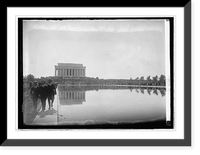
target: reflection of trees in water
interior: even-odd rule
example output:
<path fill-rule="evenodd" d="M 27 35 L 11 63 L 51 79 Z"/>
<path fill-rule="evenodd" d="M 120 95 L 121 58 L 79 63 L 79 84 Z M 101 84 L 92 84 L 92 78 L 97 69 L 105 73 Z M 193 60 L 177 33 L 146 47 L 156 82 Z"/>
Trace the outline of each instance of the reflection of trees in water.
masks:
<path fill-rule="evenodd" d="M 166 92 L 166 89 L 160 89 L 160 92 L 162 96 L 165 96 Z"/>
<path fill-rule="evenodd" d="M 135 87 L 135 90 L 137 93 L 142 92 L 140 93 L 145 94 L 144 91 L 145 93 L 145 89 L 146 91 L 149 95 L 153 95 L 152 94 L 153 91 L 153 94 L 158 95 L 159 95 L 159 91 L 162 97 L 164 97 L 166 93 L 166 89 L 164 88 L 152 88 L 146 87 L 148 88 L 139 88 L 140 90 L 139 92 L 137 87 L 136 89 Z"/>
<path fill-rule="evenodd" d="M 148 87 L 132 87 L 128 86 L 130 87 L 118 86 L 66 86 L 62 85 L 58 87 L 58 91 L 85 91 L 83 92 L 88 91 L 92 91 L 97 90 L 95 91 L 102 90 L 125 90 L 129 89 L 132 93 L 132 90 L 134 90 L 138 93 L 146 94 L 145 93 L 146 90 L 149 95 L 153 95 L 152 94 L 153 91 L 153 94 L 158 95 L 159 93 L 157 92 L 160 92 L 161 96 L 164 97 L 166 93 L 166 88 L 162 88 Z"/>
<path fill-rule="evenodd" d="M 152 89 L 150 88 L 151 89 L 147 88 L 147 91 L 150 96 L 151 94 Z"/>
<path fill-rule="evenodd" d="M 136 87 L 135 90 L 138 94 L 139 92 L 137 88 Z"/>
<path fill-rule="evenodd" d="M 144 93 L 144 89 L 142 87 L 140 90 L 143 95 Z"/>
<path fill-rule="evenodd" d="M 158 95 L 157 89 L 154 89 L 153 92 L 154 94 Z"/>

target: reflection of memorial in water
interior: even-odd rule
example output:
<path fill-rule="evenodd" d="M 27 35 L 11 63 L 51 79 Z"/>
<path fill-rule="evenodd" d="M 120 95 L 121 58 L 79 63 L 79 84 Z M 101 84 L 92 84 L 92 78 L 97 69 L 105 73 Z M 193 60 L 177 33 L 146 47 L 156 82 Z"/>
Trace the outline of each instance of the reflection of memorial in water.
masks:
<path fill-rule="evenodd" d="M 63 90 L 59 90 L 59 97 L 60 105 L 74 105 L 83 104 L 81 103 L 85 102 L 85 91 L 75 91 Z"/>
<path fill-rule="evenodd" d="M 148 95 L 154 95 L 158 96 L 159 94 L 163 97 L 165 96 L 166 90 L 165 88 L 161 88 L 145 87 L 123 87 L 111 86 L 113 87 L 107 86 L 102 87 L 94 86 L 59 86 L 58 89 L 60 104 L 61 105 L 79 105 L 86 101 L 86 91 L 90 91 L 107 90 L 105 89 L 112 90 L 129 89 L 130 89 L 130 91 L 134 90 L 138 93 L 144 94 L 145 96 L 146 92 Z"/>
<path fill-rule="evenodd" d="M 78 86 L 62 85 L 58 85 L 58 112 L 57 119 L 58 125 L 76 126 L 89 125 L 93 126 L 94 125 L 108 125 L 127 124 L 128 126 L 138 122 L 146 123 L 151 125 L 151 122 L 166 124 L 167 111 L 165 95 L 166 90 L 165 88 L 145 87 L 131 87 L 105 86 L 101 87 L 93 86 Z M 86 102 L 86 97 L 88 98 Z M 86 95 L 87 90 L 87 97 Z"/>

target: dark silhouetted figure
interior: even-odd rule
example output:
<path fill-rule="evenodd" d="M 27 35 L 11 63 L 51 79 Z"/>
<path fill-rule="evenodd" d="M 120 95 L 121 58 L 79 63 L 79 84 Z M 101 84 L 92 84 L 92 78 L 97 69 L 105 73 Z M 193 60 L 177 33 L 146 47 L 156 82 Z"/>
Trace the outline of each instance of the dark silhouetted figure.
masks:
<path fill-rule="evenodd" d="M 31 88 L 30 93 L 33 103 L 34 108 L 36 111 L 37 107 L 38 95 L 39 95 L 38 88 L 39 90 L 37 83 L 37 81 L 34 81 L 34 83 L 32 87 Z"/>
<path fill-rule="evenodd" d="M 48 88 L 45 82 L 46 81 L 42 81 L 41 85 L 39 87 L 39 96 L 41 100 L 42 106 L 42 111 L 44 111 L 46 106 L 46 100 L 48 96 Z"/>
<path fill-rule="evenodd" d="M 49 108 L 50 110 L 52 106 L 53 108 L 54 97 L 56 93 L 56 87 L 54 83 L 53 84 L 51 79 L 49 79 L 49 82 L 47 86 L 48 88 L 48 95 L 47 99 L 48 97 Z"/>

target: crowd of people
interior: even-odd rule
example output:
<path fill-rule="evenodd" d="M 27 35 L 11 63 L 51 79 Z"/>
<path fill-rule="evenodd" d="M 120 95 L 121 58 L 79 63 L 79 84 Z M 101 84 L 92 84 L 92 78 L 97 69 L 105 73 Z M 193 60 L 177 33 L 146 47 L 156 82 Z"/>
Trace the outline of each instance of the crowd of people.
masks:
<path fill-rule="evenodd" d="M 36 81 L 34 81 L 33 85 L 31 87 L 30 93 L 33 103 L 33 104 L 35 111 L 37 108 L 37 104 L 39 99 L 41 100 L 42 106 L 42 111 L 44 111 L 46 106 L 46 100 L 48 100 L 49 108 L 50 110 L 53 107 L 54 97 L 56 93 L 56 89 L 57 85 L 58 84 L 54 83 L 50 78 L 48 82 L 43 81 L 39 83 Z"/>

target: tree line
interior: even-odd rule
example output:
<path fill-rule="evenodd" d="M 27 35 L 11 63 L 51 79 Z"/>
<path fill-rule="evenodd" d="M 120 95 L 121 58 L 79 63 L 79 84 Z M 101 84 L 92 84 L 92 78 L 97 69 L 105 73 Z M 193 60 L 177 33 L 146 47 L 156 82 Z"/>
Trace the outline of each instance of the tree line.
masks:
<path fill-rule="evenodd" d="M 160 85 L 165 86 L 166 84 L 166 76 L 162 74 L 161 73 L 160 77 L 156 75 L 157 76 L 153 76 L 151 79 L 151 76 L 147 76 L 145 80 L 144 76 L 139 77 L 141 78 L 138 77 L 133 80 L 138 81 L 140 81 L 138 82 L 145 83 L 151 85 Z"/>
<path fill-rule="evenodd" d="M 91 77 L 71 78 L 66 78 L 58 77 L 54 76 L 48 77 L 35 78 L 33 75 L 29 74 L 29 75 L 24 77 L 24 81 L 28 82 L 32 82 L 35 80 L 38 82 L 43 81 L 41 80 L 47 81 L 45 80 L 51 79 L 55 82 L 57 82 L 61 84 L 80 85 L 140 85 L 159 86 L 165 86 L 166 84 L 166 76 L 162 74 L 163 75 L 158 76 L 158 75 L 151 77 L 152 76 L 148 76 L 145 78 L 144 76 L 138 77 L 134 79 L 130 78 L 131 79 L 101 79 L 97 77 Z"/>

